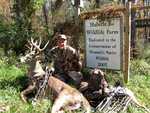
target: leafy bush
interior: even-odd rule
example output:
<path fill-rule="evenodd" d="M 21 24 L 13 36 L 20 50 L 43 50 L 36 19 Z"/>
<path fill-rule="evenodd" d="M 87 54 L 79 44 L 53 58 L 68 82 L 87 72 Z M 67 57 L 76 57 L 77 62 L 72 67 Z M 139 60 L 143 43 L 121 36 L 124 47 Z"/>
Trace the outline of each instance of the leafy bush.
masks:
<path fill-rule="evenodd" d="M 15 23 L 9 24 L 5 23 L 4 21 L 0 21 L 0 47 L 4 49 L 4 53 L 7 55 L 8 55 L 10 51 L 14 51 L 18 54 L 24 51 L 24 46 L 26 42 L 27 38 L 31 37 L 31 34 L 29 37 L 29 32 L 25 30 L 27 29 L 25 27 L 22 31 L 21 29 L 17 27 Z"/>
<path fill-rule="evenodd" d="M 145 59 L 148 64 L 150 64 L 150 47 L 149 43 L 145 45 L 143 52 L 141 57 L 143 58 L 141 59 Z"/>
<path fill-rule="evenodd" d="M 8 107 L 8 111 L 5 112 L 8 113 L 41 113 L 46 113 L 49 108 L 50 104 L 51 104 L 49 100 L 44 99 L 36 105 L 34 106 L 31 105 L 33 104 L 26 104 L 22 102 L 19 95 L 20 95 L 21 90 L 23 90 L 28 82 L 26 74 L 27 72 L 27 66 L 24 64 L 20 64 L 22 63 L 18 62 L 18 59 L 15 55 L 14 57 L 11 53 L 10 57 L 5 56 L 1 55 L 0 58 L 0 105 L 2 105 Z"/>
<path fill-rule="evenodd" d="M 140 59 L 142 60 L 138 59 L 136 60 L 132 60 L 130 66 L 131 64 L 131 71 L 132 75 L 150 75 L 150 64 L 147 63 L 145 59 Z"/>
<path fill-rule="evenodd" d="M 10 27 L 12 26 L 6 23 L 3 22 L 5 21 L 0 21 L 0 47 L 3 48 L 4 48 L 4 53 L 7 54 L 7 51 L 12 48 L 12 43 L 13 45 L 12 40 L 14 36 L 14 33 L 12 28 Z"/>
<path fill-rule="evenodd" d="M 138 51 L 138 54 L 137 58 L 140 59 L 145 59 L 150 65 L 150 57 L 149 59 L 150 53 L 150 46 L 149 42 L 145 43 L 139 40 L 138 39 L 136 46 L 136 51 Z"/>
<path fill-rule="evenodd" d="M 35 38 L 39 37 L 39 30 L 38 32 L 36 28 L 35 30 L 33 25 L 35 24 L 35 25 L 43 22 L 42 21 L 41 19 L 39 23 L 35 21 L 37 23 L 34 23 L 34 20 L 36 18 L 37 18 L 35 14 L 37 10 L 39 10 L 40 7 L 42 10 L 42 5 L 44 1 L 42 0 L 23 0 L 19 2 L 17 1 L 19 0 L 15 0 L 11 2 L 13 3 L 12 4 L 10 9 L 11 11 L 10 18 L 11 18 L 9 22 L 5 21 L 5 18 L 3 18 L 5 15 L 0 14 L 0 48 L 2 48 L 4 49 L 4 53 L 7 55 L 9 50 L 11 50 L 15 51 L 18 56 L 20 53 L 24 53 L 25 49 L 24 46 L 26 43 L 28 38 L 29 40 L 31 37 Z M 41 37 L 44 37 L 45 36 L 43 32 L 48 32 L 45 30 L 45 28 L 41 34 L 44 35 Z M 43 26 L 42 24 L 43 28 L 44 28 L 44 24 Z M 38 26 L 39 28 L 39 25 Z"/>
<path fill-rule="evenodd" d="M 150 45 L 148 43 L 143 45 L 143 44 L 139 42 L 138 41 L 137 46 L 139 49 L 138 49 L 140 53 L 139 54 L 138 58 L 137 59 L 133 59 L 130 64 L 131 66 L 131 73 L 134 75 L 138 75 L 136 74 L 141 75 L 150 75 Z"/>

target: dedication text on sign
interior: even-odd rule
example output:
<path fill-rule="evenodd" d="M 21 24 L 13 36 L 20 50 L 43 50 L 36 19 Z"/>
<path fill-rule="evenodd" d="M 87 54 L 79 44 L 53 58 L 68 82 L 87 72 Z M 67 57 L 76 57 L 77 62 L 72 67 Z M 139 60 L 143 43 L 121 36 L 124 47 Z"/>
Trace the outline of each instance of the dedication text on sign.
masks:
<path fill-rule="evenodd" d="M 121 22 L 120 18 L 114 18 L 110 20 L 101 21 L 97 20 L 85 20 L 85 27 L 86 53 L 86 66 L 89 67 L 98 67 L 108 69 L 113 69 L 120 70 L 121 66 L 121 46 L 120 48 L 121 42 Z"/>

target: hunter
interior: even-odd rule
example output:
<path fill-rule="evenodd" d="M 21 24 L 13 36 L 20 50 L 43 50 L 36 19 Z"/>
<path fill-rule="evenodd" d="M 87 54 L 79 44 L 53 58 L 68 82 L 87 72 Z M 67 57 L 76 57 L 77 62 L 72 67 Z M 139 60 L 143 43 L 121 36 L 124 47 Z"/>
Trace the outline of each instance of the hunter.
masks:
<path fill-rule="evenodd" d="M 80 72 L 82 65 L 80 61 L 78 52 L 73 48 L 67 44 L 67 36 L 63 34 L 59 34 L 56 38 L 56 46 L 51 49 L 46 53 L 48 57 L 48 59 L 52 59 L 54 68 L 55 68 L 55 74 L 58 76 L 55 76 L 66 83 L 71 83 L 69 82 L 74 83 L 72 84 L 76 86 L 75 87 L 79 88 L 82 78 L 83 78 L 81 72 Z"/>

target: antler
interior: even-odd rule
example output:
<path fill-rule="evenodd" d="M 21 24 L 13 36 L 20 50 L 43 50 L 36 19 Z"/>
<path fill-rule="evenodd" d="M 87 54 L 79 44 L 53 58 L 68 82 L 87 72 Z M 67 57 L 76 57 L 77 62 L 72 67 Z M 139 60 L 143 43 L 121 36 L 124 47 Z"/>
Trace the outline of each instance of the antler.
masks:
<path fill-rule="evenodd" d="M 36 49 L 40 52 L 41 52 L 46 48 L 49 43 L 49 41 L 47 42 L 43 48 L 40 48 L 42 40 L 41 42 L 41 37 L 39 42 L 39 44 L 37 40 L 34 42 L 33 38 L 31 38 L 31 42 L 29 43 L 31 46 L 31 48 L 32 50 L 34 45 L 35 48 L 33 49 Z"/>
<path fill-rule="evenodd" d="M 33 46 L 31 42 L 32 41 L 27 40 L 28 43 L 25 45 L 30 51 L 34 51 L 36 49 L 34 48 L 33 47 Z"/>

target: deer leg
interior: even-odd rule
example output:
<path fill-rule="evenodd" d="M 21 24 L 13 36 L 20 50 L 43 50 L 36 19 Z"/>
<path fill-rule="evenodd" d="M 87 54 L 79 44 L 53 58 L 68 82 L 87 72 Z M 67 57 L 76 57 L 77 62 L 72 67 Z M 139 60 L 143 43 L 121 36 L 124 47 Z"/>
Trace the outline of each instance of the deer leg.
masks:
<path fill-rule="evenodd" d="M 51 113 L 57 113 L 62 112 L 60 113 L 64 112 L 64 110 L 70 111 L 80 108 L 81 104 L 80 99 L 78 101 L 78 99 L 75 98 L 78 98 L 78 97 L 79 96 L 79 97 L 80 98 L 80 97 L 80 95 L 79 95 L 75 95 L 73 92 L 71 95 L 69 90 L 65 90 L 65 88 L 59 95 L 56 99 L 53 105 Z"/>
<path fill-rule="evenodd" d="M 68 90 L 63 90 L 58 96 L 54 102 L 51 113 L 57 113 L 62 112 L 66 109 L 67 110 L 68 105 L 70 104 L 74 105 L 72 104 L 76 104 L 74 102 L 75 100 L 71 97 L 73 96 L 68 93 Z"/>
<path fill-rule="evenodd" d="M 35 84 L 31 84 L 33 85 L 29 85 L 26 89 L 22 91 L 20 95 L 22 100 L 25 102 L 27 102 L 27 95 L 34 91 L 36 88 Z"/>
<path fill-rule="evenodd" d="M 63 111 L 61 110 L 64 105 L 66 101 L 66 96 L 68 96 L 63 94 L 62 96 L 62 92 L 61 92 L 54 102 L 54 104 L 53 104 L 51 113 L 60 113 L 58 112 Z"/>

